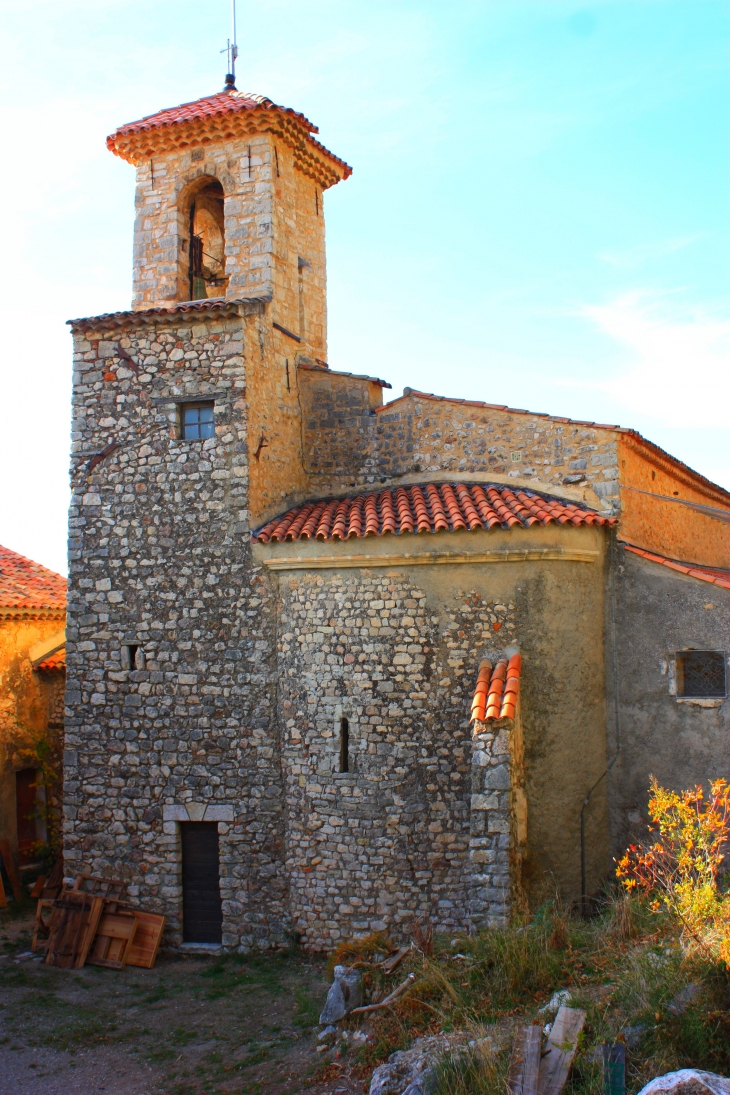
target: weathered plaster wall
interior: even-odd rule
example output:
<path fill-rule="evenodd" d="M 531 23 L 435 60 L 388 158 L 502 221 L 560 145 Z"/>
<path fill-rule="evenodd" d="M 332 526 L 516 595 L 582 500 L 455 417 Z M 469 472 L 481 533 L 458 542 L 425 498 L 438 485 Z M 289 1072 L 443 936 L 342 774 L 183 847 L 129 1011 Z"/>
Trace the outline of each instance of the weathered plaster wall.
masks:
<path fill-rule="evenodd" d="M 29 651 L 35 644 L 57 632 L 63 625 L 63 616 L 50 618 L 10 618 L 0 620 L 0 835 L 10 840 L 13 851 L 17 851 L 17 833 L 15 773 L 22 768 L 39 767 L 38 744 L 47 742 L 49 722 L 56 725 L 55 735 L 60 721 L 58 707 L 59 688 L 62 695 L 62 674 L 45 674 L 34 672 L 29 657 Z M 52 810 L 58 803 L 50 802 Z"/>
<path fill-rule="evenodd" d="M 208 315 L 205 322 L 173 315 L 131 325 L 123 332 L 127 351 L 139 365 L 137 373 L 116 355 L 118 332 L 79 328 L 75 344 L 73 496 L 70 513 L 65 857 L 69 869 L 124 876 L 132 896 L 169 915 L 170 940 L 179 940 L 181 907 L 179 817 L 205 815 L 219 821 L 225 944 L 231 946 L 282 941 L 287 887 L 282 863 L 283 831 L 278 733 L 275 720 L 275 623 L 266 583 L 250 564 L 248 532 L 248 428 L 245 397 L 247 356 L 259 354 L 257 305 L 248 314 Z M 215 437 L 204 441 L 180 441 L 172 397 L 183 393 L 192 398 L 215 392 Z M 144 653 L 145 667 L 123 669 L 121 646 L 138 643 Z M 122 444 L 88 474 L 87 458 L 108 445 L 111 438 Z"/>
<path fill-rule="evenodd" d="M 383 918 L 395 925 L 412 909 L 429 908 L 442 918 L 487 918 L 508 905 L 507 834 L 502 842 L 485 828 L 471 832 L 472 851 L 489 853 L 469 860 L 470 826 L 478 821 L 465 804 L 467 795 L 505 790 L 487 787 L 477 772 L 467 789 L 460 766 L 471 766 L 468 718 L 478 662 L 486 651 L 518 642 L 523 655 L 522 711 L 527 829 L 520 880 L 534 904 L 557 889 L 567 901 L 580 895 L 579 813 L 584 794 L 606 766 L 603 652 L 604 541 L 602 529 L 548 527 L 523 530 L 370 538 L 364 542 L 255 545 L 254 557 L 275 567 L 288 557 L 300 568 L 319 561 L 332 568 L 318 572 L 278 570 L 283 615 L 279 705 L 288 735 L 284 747 L 291 817 L 302 823 L 302 834 L 292 837 L 293 904 L 313 909 L 311 925 L 299 912 L 299 929 L 313 939 L 335 938 L 343 927 L 332 918 L 342 904 L 341 920 L 356 930 Z M 435 800 L 442 803 L 453 859 L 449 884 L 459 897 L 451 911 L 440 907 L 429 860 L 435 853 L 427 821 Z M 334 755 L 334 729 L 339 704 L 351 704 L 360 769 L 355 783 L 337 775 L 323 782 Z M 605 788 L 594 797 L 588 820 L 588 883 L 595 890 L 610 868 Z M 399 818 L 407 805 L 413 852 L 424 857 L 417 882 L 393 868 L 378 907 L 376 858 L 397 862 L 405 835 L 386 826 L 394 810 Z M 520 551 L 584 551 L 592 561 L 518 559 Z M 329 809 L 339 822 L 328 832 L 326 852 L 313 851 L 322 839 L 304 818 L 322 821 Z M 422 607 L 423 622 L 408 624 L 416 636 L 400 634 L 400 618 L 407 615 L 406 599 Z M 441 551 L 461 560 L 451 565 L 416 565 L 407 559 Z M 436 779 L 431 791 L 424 770 L 438 756 L 444 784 L 455 789 L 449 799 Z M 470 552 L 515 552 L 513 562 L 467 562 Z M 372 879 L 371 906 L 352 905 L 349 896 L 362 897 L 361 878 Z M 358 845 L 361 806 L 367 806 L 368 845 Z M 381 698 L 381 681 L 393 684 L 394 704 Z M 494 748 L 495 759 L 509 751 L 503 737 Z M 370 567 L 357 568 L 357 553 L 370 555 Z M 371 569 L 381 556 L 388 570 Z M 396 655 L 415 659 L 399 667 Z M 386 630 L 371 624 L 380 615 Z M 376 593 L 386 582 L 388 595 Z M 505 809 L 497 799 L 489 808 Z M 403 565 L 394 566 L 399 551 Z"/>
<path fill-rule="evenodd" d="M 622 502 L 621 535 L 626 541 L 673 559 L 722 568 L 730 568 L 730 523 L 670 500 L 674 498 L 725 511 L 730 515 L 730 495 L 723 490 L 701 482 L 700 478 L 676 466 L 673 462 L 628 438 L 622 438 L 619 447 Z"/>
<path fill-rule="evenodd" d="M 723 650 L 730 656 L 730 590 L 679 574 L 621 549 L 616 577 L 616 605 L 619 703 L 621 751 L 610 776 L 610 819 L 613 856 L 622 853 L 628 844 L 644 833 L 650 775 L 654 775 L 662 785 L 678 791 L 721 777 L 727 778 L 730 767 L 730 699 L 709 708 L 681 699 L 671 693 L 676 652 L 688 648 Z M 610 740 L 611 755 L 616 751 Z"/>

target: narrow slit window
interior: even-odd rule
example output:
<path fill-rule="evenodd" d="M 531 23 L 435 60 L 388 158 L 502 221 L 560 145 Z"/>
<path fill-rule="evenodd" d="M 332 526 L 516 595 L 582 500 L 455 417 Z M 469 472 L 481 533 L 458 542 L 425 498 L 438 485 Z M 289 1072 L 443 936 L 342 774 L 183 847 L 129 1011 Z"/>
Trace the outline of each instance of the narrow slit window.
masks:
<path fill-rule="evenodd" d="M 349 764 L 349 723 L 346 717 L 340 718 L 340 747 L 339 770 L 342 773 L 348 773 L 350 769 Z"/>
<path fill-rule="evenodd" d="M 725 656 L 723 652 L 713 651 L 692 650 L 677 653 L 676 658 L 677 680 L 677 693 L 678 697 L 699 698 L 724 698 L 726 694 L 726 677 Z"/>
<path fill-rule="evenodd" d="M 181 406 L 181 431 L 182 439 L 189 440 L 194 440 L 210 438 L 214 436 L 214 419 L 213 402 L 209 403 L 188 404 Z"/>
<path fill-rule="evenodd" d="M 135 669 L 137 652 L 139 648 L 137 644 L 123 645 L 121 651 L 121 661 L 122 669 L 132 670 Z"/>

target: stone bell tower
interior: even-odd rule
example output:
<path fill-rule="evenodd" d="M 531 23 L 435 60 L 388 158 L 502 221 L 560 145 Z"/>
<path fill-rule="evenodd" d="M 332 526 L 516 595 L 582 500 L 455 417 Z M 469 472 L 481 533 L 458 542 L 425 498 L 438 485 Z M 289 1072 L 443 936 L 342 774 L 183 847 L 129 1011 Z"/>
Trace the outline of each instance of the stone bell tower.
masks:
<path fill-rule="evenodd" d="M 298 112 L 232 89 L 122 126 L 108 140 L 109 148 L 137 168 L 133 309 L 70 321 L 74 338 L 73 430 L 69 532 L 64 853 L 68 870 L 124 877 L 131 898 L 168 916 L 168 941 L 245 947 L 284 939 L 288 915 L 279 737 L 276 718 L 276 625 L 271 590 L 251 560 L 250 529 L 282 508 L 283 500 L 306 493 L 297 369 L 326 372 L 325 242 L 322 193 L 351 170 L 311 136 L 317 130 Z"/>
<path fill-rule="evenodd" d="M 263 296 L 272 299 L 274 321 L 297 336 L 315 359 L 326 361 L 326 271 L 323 191 L 350 174 L 351 169 L 312 137 L 319 130 L 299 112 L 278 106 L 266 97 L 232 89 L 122 126 L 106 140 L 111 151 L 134 165 L 137 170 L 133 308 L 139 310 L 206 298 L 238 299 Z"/>

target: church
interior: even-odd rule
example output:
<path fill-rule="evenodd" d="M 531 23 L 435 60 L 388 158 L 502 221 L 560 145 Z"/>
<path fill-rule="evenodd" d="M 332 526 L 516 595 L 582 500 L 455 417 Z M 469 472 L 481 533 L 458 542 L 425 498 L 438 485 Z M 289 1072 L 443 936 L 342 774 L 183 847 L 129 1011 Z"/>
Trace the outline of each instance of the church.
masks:
<path fill-rule="evenodd" d="M 677 789 L 729 774 L 730 726 L 727 679 L 730 644 L 730 494 L 630 429 L 509 408 L 485 402 L 408 389 L 390 399 L 387 378 L 352 374 L 328 359 L 324 193 L 350 176 L 351 168 L 322 144 L 306 116 L 228 84 L 226 90 L 119 127 L 106 141 L 111 152 L 137 171 L 131 310 L 70 320 L 74 343 L 64 775 L 65 870 L 125 878 L 131 901 L 167 915 L 169 947 L 267 949 L 296 939 L 312 950 L 328 950 L 346 937 L 384 929 L 396 939 L 416 917 L 452 934 L 495 925 L 554 896 L 587 909 L 612 873 L 613 858 L 644 830 L 649 776 Z"/>

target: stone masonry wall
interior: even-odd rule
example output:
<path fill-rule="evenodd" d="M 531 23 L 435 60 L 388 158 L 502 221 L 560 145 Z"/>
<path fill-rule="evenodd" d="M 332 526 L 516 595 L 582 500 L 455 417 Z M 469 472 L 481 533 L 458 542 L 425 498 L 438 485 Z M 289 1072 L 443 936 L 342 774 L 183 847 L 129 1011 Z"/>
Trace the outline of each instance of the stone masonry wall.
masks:
<path fill-rule="evenodd" d="M 302 424 L 302 442 L 306 471 L 312 476 L 352 476 L 352 470 L 367 462 L 370 452 L 375 409 L 383 404 L 382 386 L 369 379 L 305 366 L 297 369 L 297 379 L 301 402 Z"/>
<path fill-rule="evenodd" d="M 514 860 L 519 847 L 512 797 L 512 744 L 513 728 L 511 719 L 501 719 L 498 723 L 476 723 L 472 740 L 472 820 L 470 846 L 471 878 L 470 911 L 472 923 L 480 927 L 506 924 L 510 915 L 512 891 L 519 882 Z"/>
<path fill-rule="evenodd" d="M 266 582 L 250 561 L 247 507 L 248 466 L 245 361 L 258 345 L 257 315 L 232 314 L 192 319 L 171 314 L 153 323 L 141 319 L 121 333 L 81 327 L 75 331 L 73 452 L 67 656 L 68 663 L 65 771 L 65 853 L 67 870 L 124 876 L 132 899 L 168 915 L 170 943 L 181 939 L 180 845 L 177 818 L 207 818 L 219 821 L 225 946 L 267 945 L 284 939 L 287 885 L 283 870 L 283 836 L 279 747 L 274 706 L 275 617 Z M 180 441 L 174 396 L 197 397 L 215 393 L 215 438 L 199 441 Z M 115 441 L 120 445 L 89 471 L 88 459 Z M 139 645 L 135 668 L 125 668 L 124 644 Z M 118 354 L 118 338 L 137 368 Z"/>
<path fill-rule="evenodd" d="M 295 168 L 291 149 L 268 134 L 255 134 L 249 137 L 225 141 L 144 159 L 137 168 L 133 307 L 141 309 L 188 300 L 189 226 L 189 204 L 195 187 L 211 179 L 219 181 L 224 191 L 225 271 L 229 279 L 226 295 L 229 300 L 270 294 L 275 300 L 275 319 L 303 340 L 300 349 L 326 360 L 326 268 L 323 199 L 318 185 Z"/>
<path fill-rule="evenodd" d="M 437 399 L 411 393 L 386 405 L 369 418 L 358 419 L 358 430 L 368 430 L 367 447 L 361 442 L 352 445 L 349 472 L 362 485 L 381 482 L 404 475 L 480 475 L 502 481 L 538 488 L 552 485 L 562 494 L 567 486 L 572 496 L 600 509 L 618 510 L 619 500 L 618 434 L 605 428 L 459 400 Z M 331 470 L 330 451 L 345 451 L 343 446 L 321 426 L 318 441 L 311 454 L 311 471 L 323 474 Z M 369 451 L 366 459 L 358 463 L 358 456 L 365 446 Z"/>
<path fill-rule="evenodd" d="M 502 877 L 509 838 L 501 827 L 487 890 L 482 856 L 476 857 L 478 879 L 473 880 L 469 856 L 471 793 L 471 734 L 468 719 L 478 660 L 493 646 L 497 631 L 506 643 L 514 638 L 513 605 L 486 604 L 476 592 L 463 592 L 448 610 L 430 603 L 415 579 L 402 570 L 392 573 L 349 571 L 280 577 L 279 708 L 283 735 L 282 751 L 288 819 L 287 870 L 291 878 L 291 920 L 308 947 L 324 950 L 347 936 L 387 928 L 395 934 L 410 915 L 426 916 L 444 930 L 469 929 L 476 885 L 480 919 L 501 919 L 509 902 L 497 881 Z M 342 716 L 349 721 L 351 772 L 339 773 L 339 727 Z M 480 829 L 476 849 L 481 854 L 488 847 Z M 480 825 L 489 807 L 478 804 Z"/>

